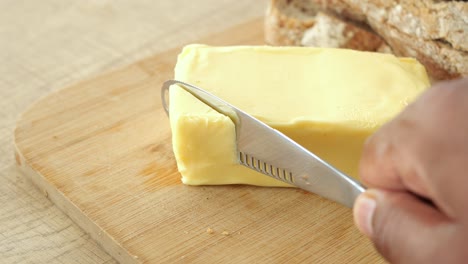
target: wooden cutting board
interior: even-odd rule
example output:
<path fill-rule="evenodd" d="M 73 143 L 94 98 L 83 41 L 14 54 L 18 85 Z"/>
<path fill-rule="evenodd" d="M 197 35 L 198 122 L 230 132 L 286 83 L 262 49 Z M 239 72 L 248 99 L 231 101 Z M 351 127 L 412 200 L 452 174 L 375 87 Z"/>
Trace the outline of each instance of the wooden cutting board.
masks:
<path fill-rule="evenodd" d="M 171 78 L 180 47 L 136 63 L 117 71 L 103 75 L 56 92 L 42 99 L 28 109 L 19 119 L 15 133 L 16 159 L 20 170 L 36 184 L 38 188 L 119 261 L 126 263 L 303 263 L 374 263 L 383 262 L 367 239 L 360 234 L 353 224 L 351 210 L 301 190 L 289 188 L 265 188 L 250 186 L 209 186 L 197 187 L 181 185 L 171 147 L 169 122 L 161 105 L 159 94 L 162 81 Z M 199 42 L 218 45 L 263 44 L 262 20 L 258 19 L 204 39 Z"/>

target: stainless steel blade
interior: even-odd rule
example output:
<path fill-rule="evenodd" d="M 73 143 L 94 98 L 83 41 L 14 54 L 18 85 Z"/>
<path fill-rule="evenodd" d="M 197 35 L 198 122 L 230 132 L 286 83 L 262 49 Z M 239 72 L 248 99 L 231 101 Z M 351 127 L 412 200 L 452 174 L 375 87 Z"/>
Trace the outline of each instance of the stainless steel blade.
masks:
<path fill-rule="evenodd" d="M 252 116 L 219 98 L 193 85 L 175 80 L 169 80 L 164 83 L 161 93 L 164 106 L 167 112 L 166 94 L 171 85 L 178 85 L 217 111 L 230 117 L 236 125 L 238 159 L 239 163 L 264 174 L 296 186 L 342 204 L 351 208 L 357 196 L 365 190 L 361 184 L 338 170 L 279 131 L 274 129 Z"/>

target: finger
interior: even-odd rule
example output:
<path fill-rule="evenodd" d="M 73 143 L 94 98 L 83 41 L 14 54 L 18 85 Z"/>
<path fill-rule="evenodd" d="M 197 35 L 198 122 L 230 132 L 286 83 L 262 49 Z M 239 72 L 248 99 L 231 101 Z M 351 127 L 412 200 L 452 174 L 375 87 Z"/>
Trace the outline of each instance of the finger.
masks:
<path fill-rule="evenodd" d="M 378 251 L 388 260 L 395 263 L 433 263 L 437 263 L 437 258 L 443 249 L 441 246 L 447 245 L 447 243 L 453 242 L 455 226 L 451 221 L 434 208 L 422 202 L 412 195 L 405 192 L 391 192 L 373 189 L 365 192 L 357 199 L 354 209 L 354 215 L 356 224 L 361 231 L 370 237 Z"/>
<path fill-rule="evenodd" d="M 408 190 L 417 194 L 423 197 L 430 198 L 429 186 L 422 176 L 425 160 L 420 159 L 421 155 L 418 152 L 427 148 L 424 135 L 427 132 L 421 131 L 418 117 L 413 119 L 414 113 L 414 107 L 409 107 L 398 117 L 385 125 L 366 142 L 360 162 L 360 178 L 369 187 L 386 189 L 396 191 L 404 191 Z"/>
<path fill-rule="evenodd" d="M 367 140 L 364 146 L 359 166 L 359 175 L 362 182 L 370 187 L 391 189 L 392 190 L 404 190 L 405 187 L 401 181 L 398 173 L 398 169 L 394 161 L 395 151 L 395 147 L 392 141 L 392 135 L 387 131 L 391 129 L 392 123 L 384 125 L 384 126 Z"/>

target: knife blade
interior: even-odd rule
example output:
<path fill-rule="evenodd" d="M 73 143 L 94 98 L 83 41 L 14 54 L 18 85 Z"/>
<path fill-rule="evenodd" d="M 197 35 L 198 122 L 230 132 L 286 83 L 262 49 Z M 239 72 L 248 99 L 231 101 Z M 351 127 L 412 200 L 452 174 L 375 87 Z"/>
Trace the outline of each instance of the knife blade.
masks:
<path fill-rule="evenodd" d="M 279 131 L 273 128 L 238 108 L 199 87 L 183 82 L 175 80 L 168 80 L 162 85 L 161 96 L 164 108 L 168 115 L 168 91 L 172 85 L 177 85 L 185 90 L 218 112 L 231 118 L 236 128 L 236 142 L 238 158 L 238 163 L 263 174 L 277 179 L 352 208 L 355 200 L 359 194 L 365 191 L 365 187 L 359 182 L 345 174 Z"/>

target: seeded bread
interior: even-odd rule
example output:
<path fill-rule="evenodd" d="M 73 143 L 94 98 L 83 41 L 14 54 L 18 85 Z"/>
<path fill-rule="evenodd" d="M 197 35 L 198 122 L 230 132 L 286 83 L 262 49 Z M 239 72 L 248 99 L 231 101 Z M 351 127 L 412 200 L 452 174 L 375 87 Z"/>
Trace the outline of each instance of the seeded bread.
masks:
<path fill-rule="evenodd" d="M 414 57 L 424 64 L 433 79 L 449 79 L 461 76 L 468 76 L 468 1 L 413 0 L 301 0 L 271 0 L 270 7 L 267 13 L 265 28 L 268 43 L 276 45 L 310 45 L 315 46 L 319 43 L 310 43 L 302 41 L 307 30 L 312 30 L 317 23 L 318 13 L 323 12 L 330 18 L 336 18 L 351 25 L 355 25 L 383 39 L 382 43 L 387 43 L 389 47 L 381 46 L 376 51 L 388 50 L 399 56 L 405 56 Z M 306 21 L 294 35 L 288 35 L 289 29 L 285 25 L 284 21 L 289 21 L 289 28 L 295 28 L 299 21 Z M 281 17 L 283 22 L 276 25 L 276 28 L 281 29 L 281 34 L 274 33 L 275 29 L 272 25 L 275 21 L 271 16 Z M 289 36 L 288 44 L 282 40 L 284 36 Z M 285 12 L 285 7 L 293 4 L 296 8 L 288 7 L 289 11 Z M 315 10 L 312 12 L 303 12 L 302 10 Z M 374 50 L 369 47 L 360 50 Z M 342 44 L 340 47 L 353 48 Z M 337 34 L 327 33 L 327 37 Z M 332 25 L 341 25 L 335 21 Z M 361 25 L 368 25 L 369 29 Z"/>

